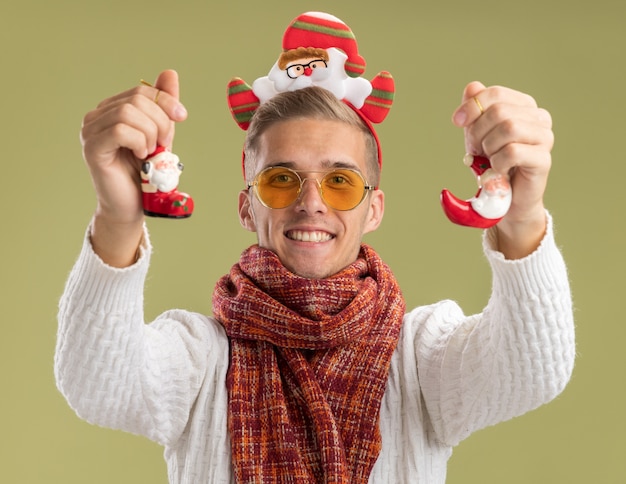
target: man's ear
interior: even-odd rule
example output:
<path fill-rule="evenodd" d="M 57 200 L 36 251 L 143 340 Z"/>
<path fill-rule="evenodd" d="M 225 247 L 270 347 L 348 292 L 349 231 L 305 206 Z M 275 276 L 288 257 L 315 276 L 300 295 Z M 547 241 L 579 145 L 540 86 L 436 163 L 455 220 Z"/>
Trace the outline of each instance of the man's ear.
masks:
<path fill-rule="evenodd" d="M 256 224 L 254 218 L 254 214 L 252 210 L 250 197 L 251 197 L 249 190 L 241 190 L 239 194 L 238 204 L 238 208 L 239 218 L 241 225 L 249 231 L 256 232 Z"/>
<path fill-rule="evenodd" d="M 384 213 L 384 192 L 379 189 L 372 191 L 370 196 L 368 212 L 364 227 L 364 233 L 373 232 L 378 228 L 382 221 Z"/>

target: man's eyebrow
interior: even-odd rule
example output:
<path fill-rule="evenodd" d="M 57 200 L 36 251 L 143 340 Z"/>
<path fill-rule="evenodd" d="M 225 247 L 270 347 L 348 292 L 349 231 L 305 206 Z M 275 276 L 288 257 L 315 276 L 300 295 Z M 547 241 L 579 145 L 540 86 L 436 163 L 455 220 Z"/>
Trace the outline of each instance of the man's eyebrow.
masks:
<path fill-rule="evenodd" d="M 290 161 L 277 161 L 275 162 L 270 163 L 266 166 L 281 167 L 283 167 L 293 169 L 295 170 L 295 163 Z"/>
<path fill-rule="evenodd" d="M 321 162 L 322 169 L 328 170 L 342 168 L 355 170 L 360 171 L 358 165 L 352 162 L 344 161 L 336 161 L 326 160 Z M 297 163 L 290 161 L 277 161 L 269 164 L 268 166 L 278 166 L 288 168 L 297 171 L 298 169 Z"/>
<path fill-rule="evenodd" d="M 342 161 L 338 160 L 340 161 L 327 161 L 322 163 L 325 167 L 332 168 L 343 168 L 358 169 L 358 167 L 355 163 L 346 161 Z"/>

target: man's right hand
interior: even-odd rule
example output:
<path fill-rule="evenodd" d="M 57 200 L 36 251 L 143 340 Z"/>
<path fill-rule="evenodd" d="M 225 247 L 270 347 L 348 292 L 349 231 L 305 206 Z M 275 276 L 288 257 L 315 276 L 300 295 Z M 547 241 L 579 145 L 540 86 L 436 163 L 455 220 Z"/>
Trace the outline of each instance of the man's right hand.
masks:
<path fill-rule="evenodd" d="M 179 81 L 176 71 L 166 70 L 159 75 L 154 87 L 141 85 L 105 100 L 85 116 L 81 132 L 83 155 L 91 174 L 98 202 L 91 235 L 91 241 L 95 251 L 107 264 L 117 267 L 126 267 L 134 262 L 143 231 L 143 213 L 140 180 L 141 163 L 158 146 L 171 147 L 174 136 L 174 123 L 185 120 L 188 114 L 179 100 Z"/>

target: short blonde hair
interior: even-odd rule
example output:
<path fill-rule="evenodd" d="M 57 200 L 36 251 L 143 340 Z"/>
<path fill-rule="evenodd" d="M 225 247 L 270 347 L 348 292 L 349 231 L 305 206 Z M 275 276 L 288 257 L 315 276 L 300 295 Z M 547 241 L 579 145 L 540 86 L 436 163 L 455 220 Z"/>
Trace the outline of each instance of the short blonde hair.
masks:
<path fill-rule="evenodd" d="M 378 146 L 376 140 L 368 127 L 354 110 L 329 91 L 322 88 L 316 86 L 280 93 L 261 105 L 254 114 L 248 128 L 244 145 L 244 170 L 246 179 L 250 179 L 254 176 L 256 164 L 256 156 L 261 135 L 271 126 L 275 123 L 299 118 L 327 120 L 342 122 L 359 129 L 365 134 L 367 159 L 366 164 L 368 171 L 365 175 L 369 184 L 378 185 L 380 177 L 380 169 L 378 157 Z"/>

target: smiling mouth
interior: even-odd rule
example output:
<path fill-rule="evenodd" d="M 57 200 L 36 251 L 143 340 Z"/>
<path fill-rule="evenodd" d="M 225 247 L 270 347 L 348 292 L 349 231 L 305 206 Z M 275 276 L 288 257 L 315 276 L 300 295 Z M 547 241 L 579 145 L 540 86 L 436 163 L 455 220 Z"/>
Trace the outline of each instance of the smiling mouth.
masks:
<path fill-rule="evenodd" d="M 286 237 L 290 239 L 295 241 L 310 242 L 316 242 L 314 243 L 324 242 L 332 239 L 334 236 L 326 232 L 320 231 L 307 231 L 293 230 L 286 233 Z"/>

